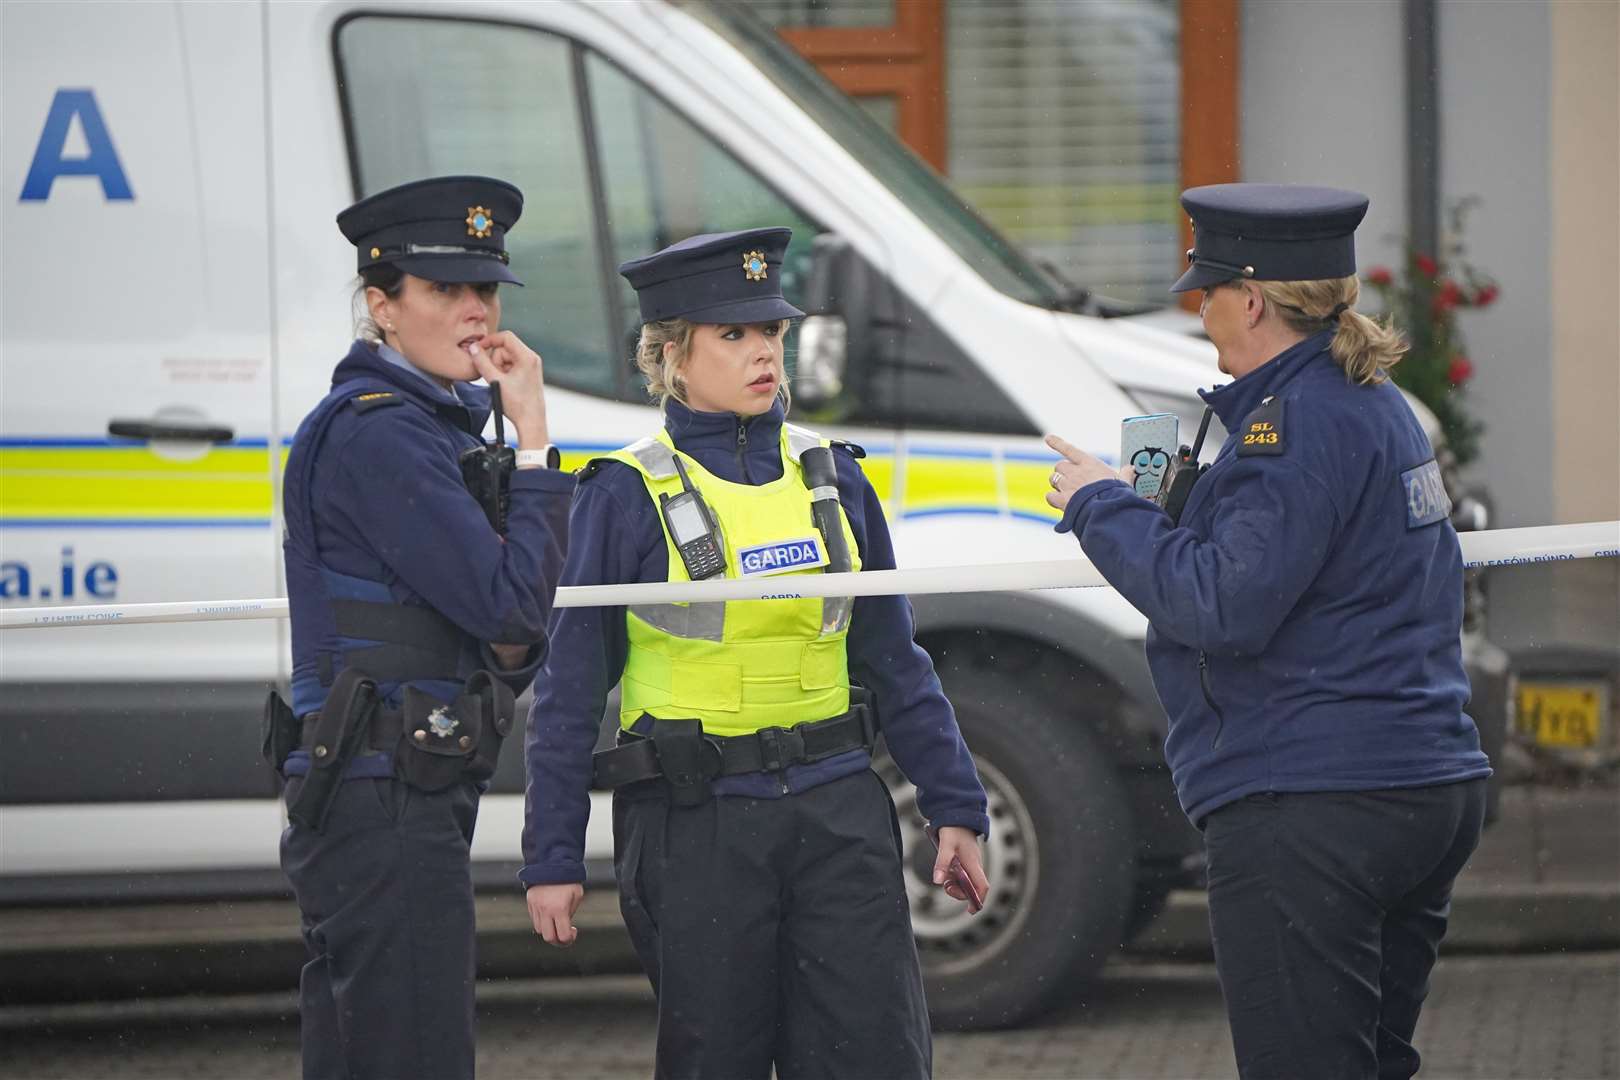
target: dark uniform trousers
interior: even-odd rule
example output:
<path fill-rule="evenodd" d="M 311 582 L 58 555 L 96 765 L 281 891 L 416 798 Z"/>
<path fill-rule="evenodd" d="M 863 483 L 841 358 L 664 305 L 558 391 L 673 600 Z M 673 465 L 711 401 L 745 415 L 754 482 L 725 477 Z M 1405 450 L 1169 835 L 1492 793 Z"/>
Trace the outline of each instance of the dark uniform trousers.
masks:
<path fill-rule="evenodd" d="M 464 781 L 430 794 L 393 779 L 351 779 L 341 784 L 323 834 L 292 824 L 282 833 L 281 860 L 303 914 L 302 931 L 308 957 L 299 983 L 304 1077 L 308 1080 L 398 1080 L 414 1077 L 450 1080 L 474 1075 L 474 903 L 468 855 L 479 801 L 475 787 Z M 289 779 L 288 798 L 295 798 L 300 778 Z"/>
<path fill-rule="evenodd" d="M 694 808 L 672 807 L 650 784 L 621 790 L 614 799 L 615 863 L 625 923 L 657 997 L 657 1077 L 717 1080 L 770 1077 L 773 1063 L 779 1080 L 826 1077 L 901 1079 L 931 1074 L 931 1036 L 901 867 L 901 848 L 894 808 L 882 780 L 868 769 L 778 800 L 719 795 Z"/>
<path fill-rule="evenodd" d="M 1217 970 L 1227 1008 L 1241 1077 L 1411 1077 L 1421 1061 L 1411 1041 L 1449 914 L 1453 882 L 1478 843 L 1485 813 L 1485 779 L 1439 786 L 1342 793 L 1270 793 L 1249 796 L 1216 810 L 1205 819 L 1210 915 Z"/>

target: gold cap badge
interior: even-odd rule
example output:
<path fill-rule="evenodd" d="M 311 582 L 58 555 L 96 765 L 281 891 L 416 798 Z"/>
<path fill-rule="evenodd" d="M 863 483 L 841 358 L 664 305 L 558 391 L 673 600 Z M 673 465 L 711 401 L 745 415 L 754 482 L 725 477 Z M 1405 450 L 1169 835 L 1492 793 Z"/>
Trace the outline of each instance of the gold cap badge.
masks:
<path fill-rule="evenodd" d="M 468 235 L 482 239 L 490 236 L 494 223 L 489 210 L 481 206 L 468 207 L 466 222 Z"/>
<path fill-rule="evenodd" d="M 742 258 L 745 275 L 749 281 L 761 281 L 767 277 L 767 266 L 764 253 L 760 251 L 751 251 L 743 254 Z"/>

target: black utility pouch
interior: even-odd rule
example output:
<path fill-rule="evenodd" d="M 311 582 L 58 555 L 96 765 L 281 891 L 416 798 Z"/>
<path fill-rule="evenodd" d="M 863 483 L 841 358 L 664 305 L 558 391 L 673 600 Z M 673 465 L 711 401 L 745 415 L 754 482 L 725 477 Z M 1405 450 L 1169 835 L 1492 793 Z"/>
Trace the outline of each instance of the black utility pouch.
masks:
<path fill-rule="evenodd" d="M 473 749 L 468 768 L 469 778 L 480 783 L 491 778 L 496 770 L 502 746 L 514 723 L 516 708 L 515 696 L 509 686 L 492 673 L 481 670 L 473 674 L 467 681 L 463 699 L 475 703 L 481 714 L 481 735 Z"/>
<path fill-rule="evenodd" d="M 261 715 L 261 752 L 267 762 L 279 772 L 289 753 L 298 748 L 301 735 L 301 726 L 291 709 L 281 697 L 276 688 L 271 687 L 268 691 Z"/>
<path fill-rule="evenodd" d="M 461 779 L 485 732 L 480 698 L 464 694 L 447 704 L 413 687 L 407 687 L 404 694 L 401 739 L 395 754 L 395 772 L 399 778 L 419 790 L 433 792 L 449 787 Z"/>
<path fill-rule="evenodd" d="M 353 669 L 347 669 L 338 676 L 322 707 L 309 744 L 310 767 L 296 798 L 288 807 L 289 821 L 323 833 L 328 813 L 342 783 L 346 765 L 365 738 L 377 703 L 376 684 Z"/>
<path fill-rule="evenodd" d="M 710 780 L 720 772 L 721 757 L 717 746 L 705 738 L 700 721 L 695 719 L 664 720 L 654 719 L 652 736 L 665 781 L 669 784 L 671 804 L 680 807 L 694 807 L 704 804 L 711 796 Z"/>

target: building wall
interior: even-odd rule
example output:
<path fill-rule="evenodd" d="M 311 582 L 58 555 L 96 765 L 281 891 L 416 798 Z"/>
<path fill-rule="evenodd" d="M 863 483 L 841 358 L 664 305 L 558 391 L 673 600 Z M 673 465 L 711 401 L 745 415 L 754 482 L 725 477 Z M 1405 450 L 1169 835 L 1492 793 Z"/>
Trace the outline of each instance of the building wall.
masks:
<path fill-rule="evenodd" d="M 1447 0 L 1437 5 L 1440 82 L 1440 182 L 1443 202 L 1472 194 L 1481 200 L 1466 222 L 1467 259 L 1501 282 L 1502 298 L 1489 309 L 1461 312 L 1458 321 L 1476 369 L 1469 396 L 1474 413 L 1486 426 L 1471 478 L 1485 484 L 1495 501 L 1495 523 L 1505 527 L 1551 523 L 1553 519 L 1553 349 L 1550 275 L 1551 175 L 1548 132 L 1551 95 L 1551 10 L 1561 5 L 1519 0 Z"/>
<path fill-rule="evenodd" d="M 1551 467 L 1554 519 L 1561 522 L 1620 520 L 1620 316 L 1616 309 L 1615 249 L 1620 237 L 1620 4 L 1562 2 L 1551 11 L 1551 187 L 1552 225 L 1550 237 L 1554 455 Z M 1604 559 L 1554 569 L 1565 601 L 1557 606 L 1551 635 L 1556 641 L 1612 647 L 1620 638 L 1620 559 Z M 1522 587 L 1528 591 L 1538 583 L 1529 574 Z"/>
<path fill-rule="evenodd" d="M 1368 194 L 1372 204 L 1357 237 L 1358 259 L 1362 267 L 1398 262 L 1406 219 L 1403 25 L 1400 0 L 1323 0 L 1305 4 L 1293 0 L 1246 0 L 1242 7 L 1241 140 L 1241 172 L 1247 181 L 1318 184 L 1348 188 Z"/>
<path fill-rule="evenodd" d="M 1553 327 L 1555 457 L 1553 461 L 1555 516 L 1558 521 L 1620 520 L 1620 316 L 1616 309 L 1616 246 L 1620 239 L 1620 16 L 1620 4 L 1567 2 L 1554 5 L 1551 24 L 1552 68 L 1550 141 L 1552 154 L 1551 300 Z"/>

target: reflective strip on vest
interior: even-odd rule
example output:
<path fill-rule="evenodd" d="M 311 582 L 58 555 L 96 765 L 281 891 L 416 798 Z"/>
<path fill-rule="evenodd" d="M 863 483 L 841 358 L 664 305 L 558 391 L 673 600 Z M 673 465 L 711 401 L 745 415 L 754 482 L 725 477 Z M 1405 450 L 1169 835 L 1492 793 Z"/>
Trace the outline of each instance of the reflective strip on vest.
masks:
<path fill-rule="evenodd" d="M 724 639 L 725 604 L 720 602 L 709 603 L 632 605 L 628 610 L 638 618 L 659 630 L 674 637 L 720 642 Z"/>
<path fill-rule="evenodd" d="M 784 424 L 783 428 L 790 454 L 795 461 L 799 461 L 805 451 L 823 445 L 822 439 L 816 433 L 792 424 Z"/>
<path fill-rule="evenodd" d="M 647 437 L 625 448 L 623 452 L 633 456 L 643 472 L 658 480 L 668 479 L 677 476 L 674 454 L 671 448 L 653 437 Z"/>

